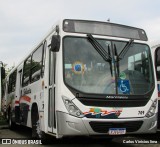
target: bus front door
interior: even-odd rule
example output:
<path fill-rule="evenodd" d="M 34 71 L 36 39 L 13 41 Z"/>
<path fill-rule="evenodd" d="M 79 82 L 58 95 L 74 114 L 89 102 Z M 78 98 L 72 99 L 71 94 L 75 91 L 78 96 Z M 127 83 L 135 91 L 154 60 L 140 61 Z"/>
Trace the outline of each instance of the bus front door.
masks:
<path fill-rule="evenodd" d="M 55 75 L 56 59 L 56 54 L 52 51 L 50 49 L 49 54 L 49 93 L 48 108 L 48 131 L 52 133 L 56 133 L 56 126 L 55 111 Z"/>

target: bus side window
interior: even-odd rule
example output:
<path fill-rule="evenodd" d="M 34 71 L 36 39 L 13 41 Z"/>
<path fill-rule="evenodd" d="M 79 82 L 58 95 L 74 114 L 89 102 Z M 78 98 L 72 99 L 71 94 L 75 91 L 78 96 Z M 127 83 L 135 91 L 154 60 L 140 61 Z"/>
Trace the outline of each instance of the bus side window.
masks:
<path fill-rule="evenodd" d="M 41 76 L 42 62 L 43 46 L 42 44 L 37 50 L 33 53 L 32 58 L 31 73 L 31 82 L 34 82 L 40 79 Z"/>
<path fill-rule="evenodd" d="M 24 63 L 23 74 L 22 87 L 23 85 L 23 87 L 28 85 L 30 82 L 30 76 L 31 62 L 31 58 L 30 55 Z"/>
<path fill-rule="evenodd" d="M 16 82 L 17 70 L 15 70 L 9 77 L 8 91 L 8 93 L 14 92 L 15 90 Z"/>
<path fill-rule="evenodd" d="M 156 70 L 157 80 L 160 80 L 160 48 L 157 48 L 155 52 L 155 62 Z"/>

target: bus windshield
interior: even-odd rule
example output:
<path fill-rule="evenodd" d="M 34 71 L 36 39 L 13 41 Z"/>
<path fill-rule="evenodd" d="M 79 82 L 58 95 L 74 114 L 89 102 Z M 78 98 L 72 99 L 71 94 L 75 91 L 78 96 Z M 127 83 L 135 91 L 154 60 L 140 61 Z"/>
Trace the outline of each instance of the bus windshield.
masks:
<path fill-rule="evenodd" d="M 63 46 L 64 52 L 64 81 L 66 85 L 80 92 L 86 93 L 99 94 L 115 94 L 138 95 L 143 95 L 151 90 L 152 86 L 154 85 L 153 70 L 151 58 L 150 50 L 148 46 L 144 44 L 133 43 L 129 47 L 124 55 L 124 57 L 119 60 L 116 60 L 115 57 L 120 54 L 123 49 L 124 49 L 128 42 L 120 41 L 116 41 L 101 39 L 95 39 L 103 48 L 109 57 L 115 60 L 105 60 L 100 54 L 88 40 L 87 38 L 81 37 L 73 37 L 69 36 L 64 38 L 64 42 Z"/>

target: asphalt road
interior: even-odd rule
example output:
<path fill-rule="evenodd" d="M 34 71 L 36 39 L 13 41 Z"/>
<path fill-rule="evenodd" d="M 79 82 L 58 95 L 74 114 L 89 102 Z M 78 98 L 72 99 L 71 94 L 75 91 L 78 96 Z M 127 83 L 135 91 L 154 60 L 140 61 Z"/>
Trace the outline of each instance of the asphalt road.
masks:
<path fill-rule="evenodd" d="M 64 147 L 108 147 L 112 146 L 117 147 L 115 146 L 122 147 L 144 147 L 148 146 L 153 147 L 160 147 L 160 132 L 156 134 L 142 135 L 126 136 L 122 136 L 114 138 L 112 141 L 108 141 L 107 139 L 96 138 L 82 137 L 58 139 L 50 138 L 50 140 L 48 143 L 48 145 L 39 145 L 41 146 L 45 146 Z M 1 128 L 0 131 L 0 138 L 3 139 L 5 138 L 8 139 L 22 140 L 31 139 L 31 129 L 29 128 L 20 126 L 14 130 L 11 130 L 7 128 Z M 17 144 L 7 145 L 2 144 L 2 139 L 0 142 L 0 146 L 4 146 L 6 147 L 13 146 L 17 147 Z M 23 147 L 28 146 L 36 146 L 31 144 L 29 145 L 22 145 Z M 139 143 L 136 142 L 140 141 L 139 142 Z"/>

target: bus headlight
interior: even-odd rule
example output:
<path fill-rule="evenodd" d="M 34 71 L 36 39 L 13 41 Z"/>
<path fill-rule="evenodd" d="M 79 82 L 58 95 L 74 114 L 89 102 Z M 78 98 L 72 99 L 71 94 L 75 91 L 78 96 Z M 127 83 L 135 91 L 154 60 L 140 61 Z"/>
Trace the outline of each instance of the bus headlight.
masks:
<path fill-rule="evenodd" d="M 83 117 L 84 116 L 82 112 L 77 108 L 73 102 L 66 97 L 64 96 L 62 96 L 63 101 L 67 110 L 68 110 L 69 114 L 77 117 Z"/>
<path fill-rule="evenodd" d="M 146 115 L 147 118 L 148 116 L 148 118 L 153 116 L 155 113 L 156 108 L 157 104 L 157 98 L 152 104 L 149 110 Z"/>

